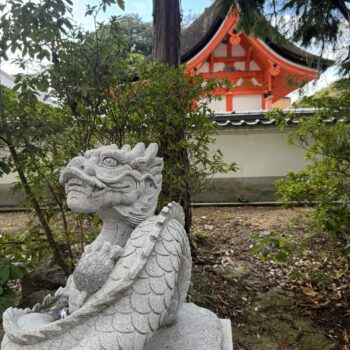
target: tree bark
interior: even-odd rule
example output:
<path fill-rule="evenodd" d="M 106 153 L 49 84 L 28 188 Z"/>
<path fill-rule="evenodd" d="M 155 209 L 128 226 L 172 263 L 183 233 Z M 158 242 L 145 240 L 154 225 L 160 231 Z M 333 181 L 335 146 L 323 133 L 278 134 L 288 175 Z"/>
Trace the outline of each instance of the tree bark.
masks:
<path fill-rule="evenodd" d="M 53 233 L 46 219 L 43 211 L 33 192 L 23 171 L 18 158 L 18 154 L 12 142 L 10 133 L 6 128 L 5 121 L 4 126 L 6 137 L 6 143 L 8 147 L 15 166 L 23 187 L 26 194 L 30 200 L 41 224 L 44 230 L 48 243 L 51 248 L 53 252 L 54 258 L 56 262 L 63 270 L 67 276 L 71 273 L 70 269 L 65 262 L 62 256 L 57 243 L 54 238 Z"/>
<path fill-rule="evenodd" d="M 46 235 L 47 240 L 53 252 L 56 263 L 61 267 L 67 276 L 71 273 L 70 269 L 65 262 L 58 247 L 58 245 L 54 238 L 52 231 L 49 225 L 41 208 L 39 203 L 35 197 L 24 173 L 19 165 L 18 159 L 17 152 L 13 146 L 9 144 L 9 149 L 13 160 L 15 165 L 16 165 L 16 169 L 26 194 L 29 198 L 32 203 L 34 209 L 43 228 Z"/>
<path fill-rule="evenodd" d="M 179 0 L 153 0 L 153 59 L 157 61 L 177 67 L 180 65 L 181 29 L 181 23 L 180 4 Z M 178 134 L 176 139 L 168 138 L 167 135 L 163 135 L 163 140 L 160 141 L 161 147 L 160 152 L 165 155 L 164 160 L 170 162 L 179 161 L 183 164 L 181 177 L 187 179 L 189 175 L 189 161 L 187 151 L 183 149 L 179 146 L 177 151 L 173 151 L 172 142 L 180 146 L 181 141 L 185 136 L 183 130 L 178 130 Z M 187 182 L 185 188 L 177 193 L 172 193 L 170 200 L 178 201 L 184 209 L 185 213 L 185 230 L 190 233 L 192 221 L 191 190 Z M 164 188 L 162 192 L 165 198 L 169 197 L 168 190 Z M 172 126 L 172 121 L 168 119 L 170 129 L 177 128 L 177 126 Z"/>
<path fill-rule="evenodd" d="M 153 0 L 153 59 L 177 67 L 180 63 L 180 50 L 181 20 L 179 0 Z"/>

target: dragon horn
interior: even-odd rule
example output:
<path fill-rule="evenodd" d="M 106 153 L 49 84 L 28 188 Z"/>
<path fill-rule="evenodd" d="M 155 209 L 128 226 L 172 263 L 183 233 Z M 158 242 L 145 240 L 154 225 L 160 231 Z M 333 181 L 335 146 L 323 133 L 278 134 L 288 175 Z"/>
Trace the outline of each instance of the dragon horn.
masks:
<path fill-rule="evenodd" d="M 131 146 L 128 144 L 126 144 L 122 146 L 121 150 L 123 151 L 130 152 L 131 150 Z"/>
<path fill-rule="evenodd" d="M 137 143 L 133 149 L 129 152 L 129 156 L 131 161 L 142 155 L 143 155 L 144 151 L 145 151 L 145 147 L 144 143 L 140 142 L 141 143 Z"/>
<path fill-rule="evenodd" d="M 143 156 L 139 157 L 136 158 L 132 163 L 133 166 L 138 166 L 148 164 L 153 160 L 155 159 L 158 151 L 158 145 L 155 143 L 151 143 L 147 148 L 144 153 Z"/>

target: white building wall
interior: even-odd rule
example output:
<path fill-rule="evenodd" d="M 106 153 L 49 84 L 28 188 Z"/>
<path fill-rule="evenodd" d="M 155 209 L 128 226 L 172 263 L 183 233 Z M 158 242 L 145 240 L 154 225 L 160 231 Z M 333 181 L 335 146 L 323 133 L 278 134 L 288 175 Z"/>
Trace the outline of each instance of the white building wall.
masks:
<path fill-rule="evenodd" d="M 222 72 L 224 70 L 225 64 L 221 62 L 217 62 L 219 63 L 214 63 L 214 67 L 213 67 L 214 72 Z"/>
<path fill-rule="evenodd" d="M 203 191 L 200 197 L 193 199 L 197 202 L 235 202 L 239 201 L 243 198 L 249 201 L 274 201 L 276 197 L 273 184 L 277 177 L 283 177 L 291 170 L 296 171 L 300 170 L 308 164 L 304 159 L 304 150 L 298 147 L 290 147 L 287 142 L 287 132 L 280 132 L 276 127 L 270 126 L 265 126 L 255 127 L 247 126 L 243 127 L 221 128 L 216 136 L 215 142 L 210 146 L 210 151 L 213 152 L 220 149 L 226 162 L 235 162 L 238 167 L 237 172 L 225 174 L 219 173 L 212 176 L 211 180 L 214 188 Z M 0 177 L 0 207 L 21 206 L 22 198 L 17 195 L 17 197 L 9 192 L 10 184 L 16 181 L 15 174 Z"/>
<path fill-rule="evenodd" d="M 251 62 L 250 60 L 250 70 L 255 71 L 260 71 L 261 69 L 257 64 L 256 62 L 252 60 Z"/>
<path fill-rule="evenodd" d="M 245 71 L 245 62 L 235 62 L 234 65 L 235 69 L 238 71 Z"/>
<path fill-rule="evenodd" d="M 245 56 L 246 52 L 241 45 L 233 45 L 232 48 L 232 56 L 235 57 Z"/>
<path fill-rule="evenodd" d="M 14 79 L 12 76 L 1 70 L 0 71 L 0 81 L 1 85 L 3 85 L 9 88 L 13 88 L 15 86 Z"/>
<path fill-rule="evenodd" d="M 203 64 L 198 71 L 198 73 L 208 73 L 209 71 L 209 64 L 210 63 L 207 62 L 203 63 Z"/>
<path fill-rule="evenodd" d="M 237 96 L 233 96 L 233 110 L 235 111 L 256 110 L 261 110 L 262 108 L 262 95 L 235 95 Z"/>
<path fill-rule="evenodd" d="M 224 96 L 223 95 L 221 99 L 217 99 L 213 100 L 212 101 L 208 103 L 208 108 L 209 108 L 213 111 L 218 113 L 225 112 L 226 112 L 226 97 Z"/>
<path fill-rule="evenodd" d="M 227 55 L 227 46 L 225 44 L 221 43 L 215 48 L 215 49 L 213 53 L 213 56 L 216 57 L 226 57 Z"/>
<path fill-rule="evenodd" d="M 267 177 L 274 177 L 285 176 L 289 170 L 297 171 L 305 167 L 307 163 L 304 159 L 304 151 L 301 147 L 289 146 L 287 140 L 287 136 L 288 132 L 282 132 L 274 127 L 251 127 L 247 126 L 244 128 L 233 128 L 221 129 L 214 144 L 210 146 L 212 151 L 219 149 L 222 151 L 225 162 L 236 162 L 239 168 L 236 173 L 225 174 L 217 173 L 213 178 L 222 178 Z"/>

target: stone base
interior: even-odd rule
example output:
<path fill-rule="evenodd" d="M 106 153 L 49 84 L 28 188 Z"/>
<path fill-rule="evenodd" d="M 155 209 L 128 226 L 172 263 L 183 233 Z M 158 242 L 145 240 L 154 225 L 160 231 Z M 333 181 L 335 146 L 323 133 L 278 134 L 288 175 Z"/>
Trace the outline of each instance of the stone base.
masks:
<path fill-rule="evenodd" d="M 179 313 L 176 323 L 166 328 L 160 329 L 155 333 L 150 341 L 146 346 L 144 350 L 233 350 L 231 324 L 230 320 L 220 320 L 215 314 L 208 310 L 197 306 L 193 304 L 184 304 Z"/>

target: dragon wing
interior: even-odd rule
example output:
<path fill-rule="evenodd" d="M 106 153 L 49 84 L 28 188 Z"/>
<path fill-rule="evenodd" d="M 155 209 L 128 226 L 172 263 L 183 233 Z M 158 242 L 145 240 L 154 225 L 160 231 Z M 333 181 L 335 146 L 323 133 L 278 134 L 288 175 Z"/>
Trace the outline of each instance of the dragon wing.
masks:
<path fill-rule="evenodd" d="M 159 215 L 148 220 L 138 226 L 131 235 L 126 245 L 123 255 L 117 263 L 109 279 L 104 286 L 89 299 L 83 307 L 65 319 L 57 321 L 29 334 L 22 331 L 19 339 L 17 326 L 16 340 L 30 339 L 31 344 L 42 341 L 45 336 L 49 334 L 50 338 L 63 336 L 75 339 L 75 343 L 79 343 L 75 349 L 104 349 L 141 350 L 146 342 L 159 327 L 170 323 L 174 320 L 179 309 L 185 300 L 189 285 L 191 270 L 191 258 L 189 245 L 186 233 L 183 227 L 184 214 L 181 207 L 175 203 L 171 203 L 161 211 Z M 7 334 L 14 340 L 9 331 L 9 317 L 5 315 L 6 319 L 5 325 Z"/>

